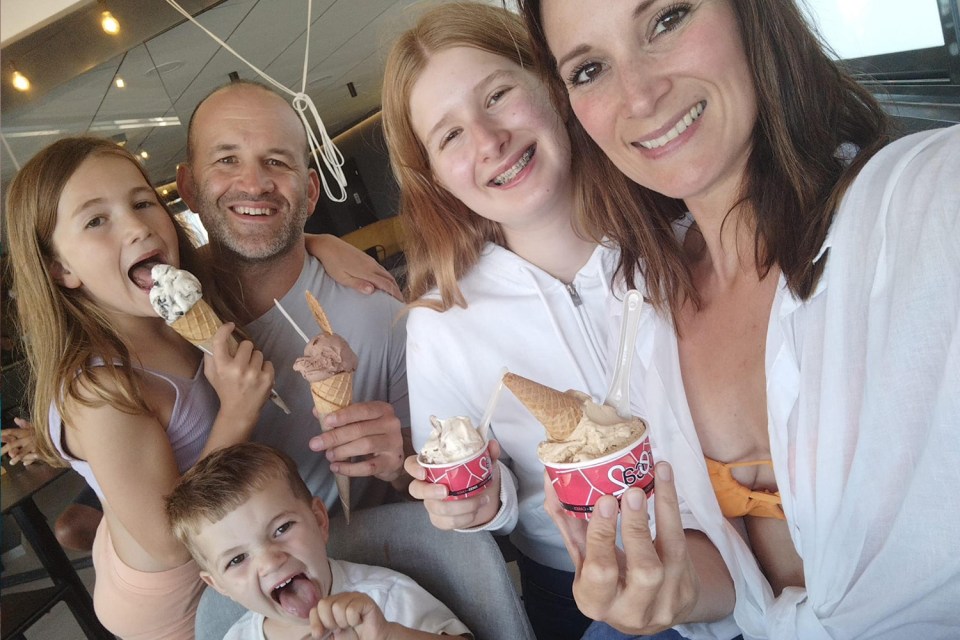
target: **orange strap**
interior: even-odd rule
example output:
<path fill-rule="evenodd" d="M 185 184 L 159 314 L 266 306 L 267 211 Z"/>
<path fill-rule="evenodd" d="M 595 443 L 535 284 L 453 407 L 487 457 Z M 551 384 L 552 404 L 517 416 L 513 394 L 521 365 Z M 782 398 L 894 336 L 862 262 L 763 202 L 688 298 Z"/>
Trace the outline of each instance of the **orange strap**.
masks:
<path fill-rule="evenodd" d="M 739 483 L 732 475 L 733 468 L 766 464 L 772 466 L 772 460 L 726 463 L 722 463 L 705 457 L 711 482 L 722 513 L 729 518 L 741 517 L 747 515 L 785 520 L 779 493 L 751 490 Z"/>

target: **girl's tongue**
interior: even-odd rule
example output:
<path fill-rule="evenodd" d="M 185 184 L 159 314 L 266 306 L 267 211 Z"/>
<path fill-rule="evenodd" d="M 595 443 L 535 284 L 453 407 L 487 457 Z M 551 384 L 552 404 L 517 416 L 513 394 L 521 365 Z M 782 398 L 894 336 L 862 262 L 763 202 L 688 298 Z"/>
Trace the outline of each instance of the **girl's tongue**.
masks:
<path fill-rule="evenodd" d="M 156 259 L 148 259 L 134 265 L 128 272 L 129 277 L 136 285 L 142 289 L 150 289 L 153 285 L 154 281 L 151 273 L 153 266 L 161 263 Z"/>
<path fill-rule="evenodd" d="M 316 606 L 320 599 L 320 592 L 316 585 L 304 575 L 300 574 L 292 579 L 288 585 L 278 590 L 277 598 L 279 603 L 284 610 L 300 618 L 308 618 L 311 610 Z"/>

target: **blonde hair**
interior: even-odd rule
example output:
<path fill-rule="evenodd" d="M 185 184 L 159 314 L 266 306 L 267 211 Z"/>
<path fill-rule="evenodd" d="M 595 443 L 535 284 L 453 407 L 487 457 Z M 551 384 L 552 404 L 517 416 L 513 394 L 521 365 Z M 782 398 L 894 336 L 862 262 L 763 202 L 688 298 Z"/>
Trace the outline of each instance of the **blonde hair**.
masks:
<path fill-rule="evenodd" d="M 456 47 L 470 47 L 506 58 L 534 73 L 533 55 L 525 28 L 519 17 L 503 8 L 473 3 L 450 3 L 435 8 L 425 13 L 414 27 L 402 34 L 394 44 L 387 59 L 382 94 L 383 125 L 393 171 L 400 187 L 400 217 L 405 230 L 405 251 L 408 267 L 408 296 L 412 304 L 444 311 L 454 305 L 467 306 L 457 282 L 477 261 L 484 245 L 489 241 L 505 247 L 505 240 L 500 225 L 475 213 L 436 182 L 432 173 L 427 152 L 414 131 L 410 115 L 410 99 L 413 87 L 434 53 Z M 433 287 L 439 288 L 440 300 L 420 300 Z"/>
<path fill-rule="evenodd" d="M 166 498 L 166 514 L 175 537 L 184 545 L 199 564 L 205 565 L 205 560 L 195 544 L 195 538 L 205 525 L 218 522 L 248 500 L 253 493 L 260 490 L 271 480 L 283 479 L 297 499 L 312 505 L 313 496 L 300 476 L 295 462 L 285 453 L 261 444 L 246 442 L 215 451 L 187 471 L 174 489 Z"/>
<path fill-rule="evenodd" d="M 150 414 L 131 366 L 131 354 L 109 316 L 80 289 L 67 289 L 57 284 L 50 268 L 57 257 L 52 242 L 59 202 L 66 183 L 83 162 L 92 157 L 115 156 L 126 160 L 136 167 L 149 186 L 150 180 L 138 161 L 127 151 L 108 140 L 91 137 L 71 137 L 56 142 L 37 153 L 17 174 L 9 187 L 6 199 L 10 252 L 17 312 L 30 372 L 31 417 L 36 435 L 38 453 L 48 464 L 66 466 L 50 438 L 48 419 L 50 406 L 54 403 L 65 423 L 69 423 L 67 398 L 85 406 L 108 404 L 130 414 Z M 204 279 L 206 273 L 187 232 L 174 219 L 182 267 Z M 93 375 L 91 362 L 101 360 L 103 364 Z M 161 206 L 172 216 L 161 200 Z"/>

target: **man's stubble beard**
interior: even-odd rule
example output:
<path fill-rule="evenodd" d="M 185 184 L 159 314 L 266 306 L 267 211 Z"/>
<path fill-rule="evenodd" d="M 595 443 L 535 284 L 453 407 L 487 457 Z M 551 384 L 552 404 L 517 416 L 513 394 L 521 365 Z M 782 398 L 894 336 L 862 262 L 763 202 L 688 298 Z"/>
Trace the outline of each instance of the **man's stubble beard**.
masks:
<path fill-rule="evenodd" d="M 307 210 L 307 200 L 305 195 L 296 202 L 290 204 L 290 211 L 294 214 L 292 219 L 270 238 L 266 233 L 258 236 L 247 234 L 240 236 L 235 233 L 228 221 L 229 214 L 224 214 L 225 207 L 221 208 L 217 200 L 203 195 L 199 197 L 199 214 L 215 252 L 227 260 L 237 262 L 243 265 L 255 265 L 262 264 L 283 256 L 303 241 L 303 227 L 310 214 Z"/>

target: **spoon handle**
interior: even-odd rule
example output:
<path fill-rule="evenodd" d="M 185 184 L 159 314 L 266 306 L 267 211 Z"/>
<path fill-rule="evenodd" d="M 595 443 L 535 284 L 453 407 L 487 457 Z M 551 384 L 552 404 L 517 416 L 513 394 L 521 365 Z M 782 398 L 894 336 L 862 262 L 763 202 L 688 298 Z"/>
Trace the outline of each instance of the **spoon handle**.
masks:
<path fill-rule="evenodd" d="M 626 293 L 624 300 L 624 309 L 615 372 L 612 380 L 610 389 L 604 403 L 614 407 L 618 415 L 628 419 L 631 415 L 629 396 L 629 387 L 630 373 L 640 315 L 642 296 L 637 290 L 631 290 Z"/>

